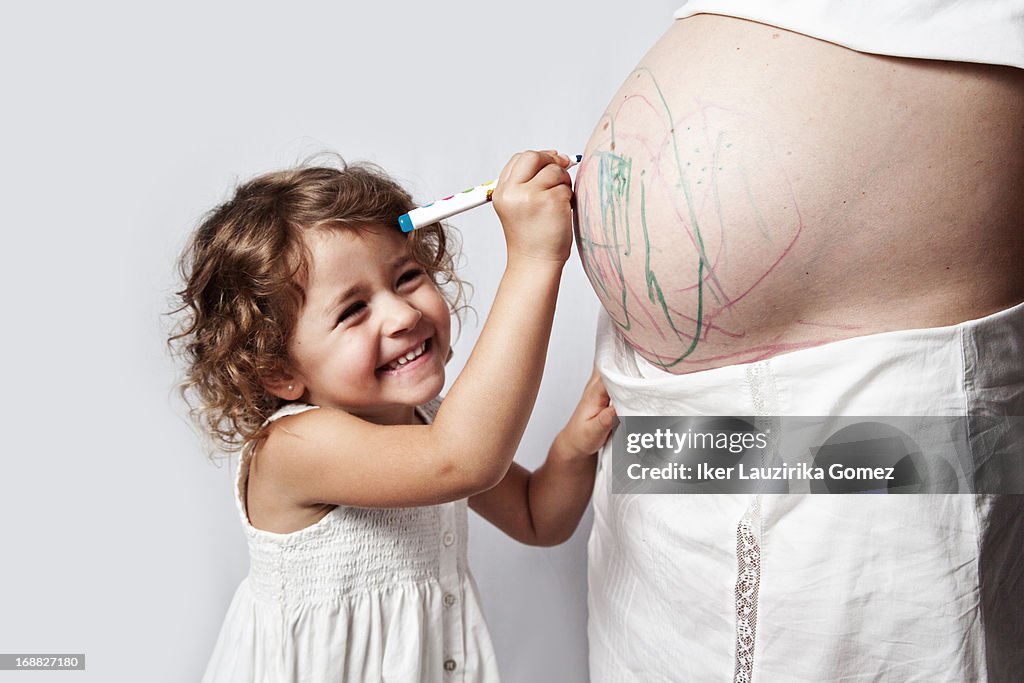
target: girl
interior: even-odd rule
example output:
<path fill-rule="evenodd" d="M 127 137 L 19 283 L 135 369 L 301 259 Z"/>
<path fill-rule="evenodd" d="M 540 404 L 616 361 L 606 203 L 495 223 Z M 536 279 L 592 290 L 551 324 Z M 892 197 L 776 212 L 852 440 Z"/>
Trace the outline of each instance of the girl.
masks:
<path fill-rule="evenodd" d="M 462 295 L 442 226 L 434 225 L 404 236 L 396 218 L 414 207 L 408 194 L 374 166 L 300 168 L 259 177 L 242 186 L 198 227 L 182 259 L 181 308 L 187 315 L 173 341 L 182 344 L 190 366 L 183 390 L 195 398 L 193 413 L 228 449 L 241 447 L 236 496 L 251 555 L 251 570 L 234 595 L 204 681 L 496 681 L 498 675 L 476 589 L 466 565 L 466 503 L 518 541 L 541 545 L 556 544 L 571 536 L 589 499 L 595 473 L 595 452 L 609 435 L 615 413 L 596 373 L 591 379 L 573 416 L 554 442 L 544 465 L 533 474 L 511 463 L 538 391 L 562 268 L 570 252 L 572 191 L 565 158 L 550 151 L 515 154 L 501 173 L 493 199 L 507 242 L 507 263 L 493 306 L 475 349 L 443 403 L 438 398 L 450 349 L 450 317 Z"/>

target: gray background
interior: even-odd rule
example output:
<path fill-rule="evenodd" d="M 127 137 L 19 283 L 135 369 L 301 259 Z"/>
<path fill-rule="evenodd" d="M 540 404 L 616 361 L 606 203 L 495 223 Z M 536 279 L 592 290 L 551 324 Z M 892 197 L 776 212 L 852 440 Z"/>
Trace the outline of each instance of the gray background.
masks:
<path fill-rule="evenodd" d="M 0 673 L 0 680 L 188 681 L 200 678 L 232 593 L 248 568 L 246 547 L 230 494 L 234 466 L 211 466 L 172 389 L 178 371 L 164 349 L 175 258 L 201 214 L 226 197 L 235 182 L 325 150 L 382 164 L 424 202 L 494 177 L 512 152 L 531 147 L 580 152 L 614 91 L 653 41 L 667 28 L 678 0 L 637 3 L 529 0 L 513 3 L 214 3 L 53 2 L 8 4 L 0 12 L 3 258 L 5 389 L 0 504 L 3 552 L 0 568 L 0 652 L 85 652 L 86 672 Z M 585 549 L 590 514 L 570 543 L 548 550 L 521 547 L 474 517 L 471 521 L 471 560 L 506 681 L 580 681 L 587 679 Z M 544 386 L 517 460 L 534 468 L 573 407 L 591 364 L 597 303 L 575 258 L 567 265 Z M 465 361 L 488 310 L 504 261 L 501 232 L 491 209 L 479 209 L 454 221 L 464 236 L 464 276 L 473 283 L 479 320 L 469 319 L 450 365 L 449 383 Z"/>

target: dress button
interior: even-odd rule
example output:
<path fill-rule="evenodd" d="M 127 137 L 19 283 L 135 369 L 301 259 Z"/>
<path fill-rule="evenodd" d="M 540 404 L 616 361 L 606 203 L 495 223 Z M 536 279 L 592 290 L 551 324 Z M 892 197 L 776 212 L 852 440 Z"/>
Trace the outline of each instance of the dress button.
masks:
<path fill-rule="evenodd" d="M 445 532 L 442 538 L 443 544 L 446 546 L 450 546 L 454 543 L 455 537 L 451 532 Z"/>
<path fill-rule="evenodd" d="M 448 607 L 454 606 L 456 602 L 456 598 L 452 593 L 448 593 L 444 595 L 443 600 L 444 605 Z"/>
<path fill-rule="evenodd" d="M 447 659 L 444 663 L 444 670 L 448 672 L 455 671 L 456 667 L 456 662 L 452 659 Z"/>

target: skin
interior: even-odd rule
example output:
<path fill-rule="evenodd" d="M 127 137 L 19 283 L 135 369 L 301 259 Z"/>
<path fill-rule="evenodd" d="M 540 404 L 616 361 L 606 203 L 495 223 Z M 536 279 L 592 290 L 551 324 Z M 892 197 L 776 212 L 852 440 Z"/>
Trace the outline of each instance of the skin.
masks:
<path fill-rule="evenodd" d="M 564 168 L 569 161 L 550 152 L 526 152 L 513 157 L 500 175 L 493 201 L 506 237 L 508 260 L 493 306 L 474 350 L 430 426 L 419 423 L 414 408 L 436 397 L 444 385 L 444 362 L 450 345 L 450 312 L 432 281 L 413 260 L 401 232 L 387 226 L 314 233 L 308 239 L 311 261 L 305 301 L 293 332 L 287 371 L 265 381 L 265 390 L 283 399 L 317 404 L 321 409 L 279 419 L 255 450 L 250 467 L 246 506 L 253 526 L 282 534 L 310 526 L 336 506 L 397 507 L 430 505 L 470 497 L 470 506 L 511 536 L 527 543 L 554 544 L 570 537 L 592 493 L 596 453 L 610 432 L 615 413 L 596 373 L 590 380 L 571 419 L 552 444 L 546 463 L 533 474 L 512 463 L 540 384 L 560 278 L 571 244 L 570 179 Z M 392 362 L 423 349 L 422 355 L 396 369 Z"/>
<path fill-rule="evenodd" d="M 676 375 L 754 360 L 846 338 L 891 330 L 947 325 L 993 313 L 1024 300 L 1024 198 L 1024 70 L 1005 67 L 874 56 L 754 22 L 713 15 L 699 15 L 675 22 L 627 78 L 595 128 L 577 174 L 578 243 L 591 284 L 623 336 L 646 360 Z"/>

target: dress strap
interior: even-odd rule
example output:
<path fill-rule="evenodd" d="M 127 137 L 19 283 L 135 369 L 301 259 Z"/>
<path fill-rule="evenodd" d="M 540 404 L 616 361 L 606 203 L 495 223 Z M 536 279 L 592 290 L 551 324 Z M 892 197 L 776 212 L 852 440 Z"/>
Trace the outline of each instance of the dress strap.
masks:
<path fill-rule="evenodd" d="M 284 417 L 297 414 L 320 407 L 315 405 L 300 403 L 287 403 L 281 407 L 265 420 L 264 426 L 269 423 Z"/>
<path fill-rule="evenodd" d="M 243 446 L 239 458 L 235 481 L 235 498 L 236 506 L 245 527 L 249 524 L 248 516 L 245 501 L 249 475 L 249 467 L 256 442 L 250 441 Z M 264 421 L 263 426 L 282 418 L 319 408 L 319 406 L 301 403 L 287 403 L 279 408 Z"/>

